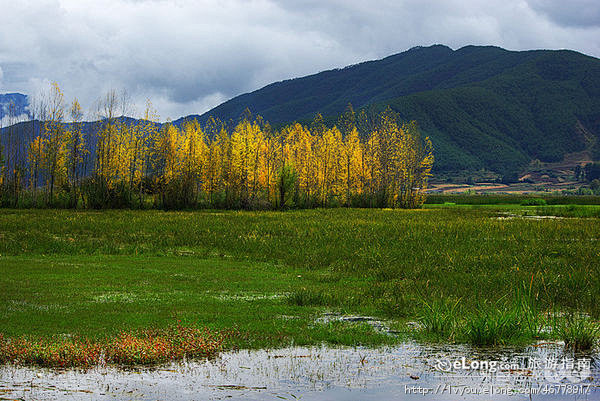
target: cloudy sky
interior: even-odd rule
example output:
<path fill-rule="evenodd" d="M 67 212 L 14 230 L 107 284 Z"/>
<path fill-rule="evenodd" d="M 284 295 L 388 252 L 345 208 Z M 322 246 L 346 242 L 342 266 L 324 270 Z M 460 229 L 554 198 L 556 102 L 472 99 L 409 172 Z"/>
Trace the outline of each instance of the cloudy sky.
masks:
<path fill-rule="evenodd" d="M 13 91 L 35 95 L 52 81 L 58 82 L 69 99 L 77 96 L 86 108 L 90 108 L 97 98 L 111 88 L 127 90 L 140 112 L 147 97 L 151 99 L 163 120 L 203 112 L 235 95 L 254 90 L 272 82 L 381 57 L 406 50 L 414 46 L 441 43 L 456 49 L 469 44 L 495 45 L 514 50 L 546 48 L 551 49 L 569 48 L 600 58 L 600 1 L 594 0 L 247 0 L 0 0 L 0 93 Z"/>

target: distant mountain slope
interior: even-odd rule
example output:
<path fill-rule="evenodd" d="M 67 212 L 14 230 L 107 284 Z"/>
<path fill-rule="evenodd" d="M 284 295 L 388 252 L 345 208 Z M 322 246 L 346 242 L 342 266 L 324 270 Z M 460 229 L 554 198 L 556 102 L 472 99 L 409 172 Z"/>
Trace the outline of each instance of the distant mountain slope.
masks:
<path fill-rule="evenodd" d="M 18 117 L 26 115 L 29 115 L 27 109 L 29 105 L 28 96 L 18 93 L 8 93 L 6 94 L 0 94 L 0 122 L 4 119 L 8 122 L 8 117 L 11 113 L 10 109 L 12 105 L 14 108 L 12 112 L 13 117 Z"/>
<path fill-rule="evenodd" d="M 487 168 L 500 172 L 518 169 L 531 160 L 558 161 L 567 153 L 583 150 L 595 143 L 600 134 L 600 60 L 571 51 L 509 51 L 495 47 L 468 46 L 455 51 L 445 46 L 438 45 L 429 47 L 420 47 L 376 61 L 372 61 L 305 77 L 274 83 L 256 91 L 238 96 L 220 105 L 198 117 L 204 122 L 210 115 L 225 120 L 238 118 L 246 107 L 277 125 L 293 121 L 308 121 L 319 111 L 326 117 L 340 114 L 349 101 L 356 109 L 367 107 L 379 108 L 388 104 L 408 120 L 417 120 L 425 134 L 431 137 L 436 149 L 436 170 L 447 170 Z M 599 156 L 598 149 L 594 149 L 595 158 Z"/>

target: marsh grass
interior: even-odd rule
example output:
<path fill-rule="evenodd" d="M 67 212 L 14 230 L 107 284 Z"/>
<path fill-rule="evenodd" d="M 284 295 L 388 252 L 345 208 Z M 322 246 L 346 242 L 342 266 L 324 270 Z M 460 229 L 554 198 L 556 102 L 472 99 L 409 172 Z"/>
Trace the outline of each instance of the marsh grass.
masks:
<path fill-rule="evenodd" d="M 600 225 L 588 219 L 497 220 L 498 213 L 508 208 L 523 209 L 520 205 L 473 207 L 452 205 L 422 210 L 324 209 L 277 212 L 202 211 L 189 212 L 135 211 L 2 210 L 0 214 L 0 331 L 8 338 L 48 338 L 60 333 L 96 340 L 104 335 L 114 338 L 123 330 L 167 328 L 178 320 L 195 327 L 208 327 L 216 333 L 237 326 L 242 334 L 230 340 L 233 347 L 269 347 L 294 343 L 313 344 L 323 341 L 375 344 L 395 340 L 360 328 L 314 326 L 315 319 L 326 310 L 389 319 L 398 328 L 403 321 L 418 319 L 427 330 L 412 334 L 438 340 L 495 344 L 520 342 L 546 336 L 542 331 L 548 310 L 571 310 L 587 314 L 593 319 L 600 317 L 600 305 L 596 300 L 600 290 Z"/>
<path fill-rule="evenodd" d="M 565 346 L 576 351 L 585 351 L 593 348 L 597 342 L 600 336 L 600 327 L 597 322 L 584 315 L 571 313 L 565 316 L 559 317 L 555 317 L 554 321 L 554 325 L 557 337 L 565 342 Z"/>
<path fill-rule="evenodd" d="M 418 318 L 424 329 L 428 333 L 438 337 L 440 339 L 453 340 L 457 331 L 459 320 L 459 310 L 460 299 L 455 302 L 445 299 L 436 299 L 429 302 L 425 300 L 421 300 L 422 307 L 418 315 Z"/>
<path fill-rule="evenodd" d="M 539 198 L 528 198 L 530 199 L 525 199 L 520 202 L 521 207 L 522 206 L 543 206 L 547 205 L 547 203 L 545 199 Z"/>
<path fill-rule="evenodd" d="M 512 343 L 524 343 L 546 338 L 562 339 L 567 346 L 580 350 L 591 348 L 600 335 L 598 323 L 588 317 L 558 313 L 555 308 L 547 309 L 542 308 L 540 302 L 541 295 L 536 289 L 534 282 L 535 276 L 532 275 L 530 280 L 517 285 L 512 297 L 508 294 L 493 303 L 483 302 L 475 308 L 464 308 L 459 301 L 453 303 L 445 299 L 438 299 L 431 302 L 422 301 L 422 309 L 418 317 L 427 338 L 470 343 L 474 345 L 496 345 Z"/>
<path fill-rule="evenodd" d="M 497 345 L 512 342 L 519 339 L 523 339 L 526 333 L 522 324 L 522 317 L 518 308 L 508 308 L 483 306 L 472 315 L 467 318 L 463 326 L 462 338 L 467 342 L 474 345 Z"/>
<path fill-rule="evenodd" d="M 291 305 L 300 306 L 321 306 L 328 305 L 332 306 L 331 297 L 326 295 L 323 291 L 318 291 L 302 288 L 287 295 L 287 300 Z"/>
<path fill-rule="evenodd" d="M 528 338 L 536 339 L 542 337 L 544 328 L 547 326 L 547 314 L 542 309 L 540 305 L 540 293 L 534 290 L 534 283 L 535 275 L 532 275 L 529 283 L 523 282 L 516 286 L 515 290 L 513 308 L 516 312 L 519 318 L 522 329 Z"/>
<path fill-rule="evenodd" d="M 527 328 L 524 317 L 518 304 L 506 305 L 483 303 L 474 310 L 462 308 L 458 301 L 453 303 L 441 299 L 428 303 L 424 302 L 422 312 L 418 318 L 428 339 L 471 343 L 475 345 L 494 345 L 518 342 L 531 339 L 531 333 Z"/>
<path fill-rule="evenodd" d="M 589 205 L 600 205 L 600 196 L 594 195 L 585 195 L 581 196 L 563 195 L 521 194 L 493 194 L 431 194 L 427 197 L 426 204 L 442 204 L 446 202 L 450 202 L 458 204 L 483 205 L 498 205 L 519 204 L 523 202 L 527 202 L 533 199 L 543 199 L 548 205 L 566 205 L 570 204 Z"/>
<path fill-rule="evenodd" d="M 600 218 L 600 206 L 594 205 L 564 205 L 562 206 L 557 206 L 537 207 L 534 211 L 535 214 L 539 216 L 550 216 L 574 218 Z"/>
<path fill-rule="evenodd" d="M 564 341 L 565 346 L 576 351 L 585 351 L 593 348 L 600 338 L 600 324 L 588 316 L 577 313 L 564 314 L 557 311 L 545 311 L 539 308 L 538 297 L 532 290 L 532 282 L 517 287 L 514 297 L 505 303 L 500 300 L 494 304 L 485 303 L 470 311 L 460 307 L 460 302 L 452 303 L 442 299 L 431 302 L 423 302 L 423 309 L 418 318 L 428 339 L 462 342 L 474 345 L 493 346 L 514 343 L 525 343 L 541 339 L 556 339 Z"/>

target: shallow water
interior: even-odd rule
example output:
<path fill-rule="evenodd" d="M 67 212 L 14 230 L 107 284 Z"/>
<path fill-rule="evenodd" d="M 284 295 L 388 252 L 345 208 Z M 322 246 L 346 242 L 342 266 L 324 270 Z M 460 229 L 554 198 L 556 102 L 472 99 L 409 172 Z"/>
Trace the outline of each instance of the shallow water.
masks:
<path fill-rule="evenodd" d="M 104 400 L 108 399 L 165 400 L 245 399 L 252 400 L 353 400 L 386 399 L 454 400 L 459 399 L 478 400 L 561 399 L 584 400 L 600 400 L 600 371 L 597 354 L 573 355 L 565 352 L 561 344 L 543 344 L 521 348 L 487 349 L 458 346 L 421 345 L 410 342 L 398 346 L 381 348 L 315 347 L 294 347 L 272 350 L 247 350 L 227 352 L 212 360 L 185 361 L 155 368 L 125 370 L 112 367 L 99 367 L 85 371 L 17 367 L 11 365 L 0 367 L 0 399 L 72 400 Z"/>
<path fill-rule="evenodd" d="M 564 219 L 564 217 L 551 215 L 537 215 L 521 214 L 517 214 L 509 212 L 501 212 L 495 218 L 499 220 L 522 219 L 528 220 L 551 220 Z"/>

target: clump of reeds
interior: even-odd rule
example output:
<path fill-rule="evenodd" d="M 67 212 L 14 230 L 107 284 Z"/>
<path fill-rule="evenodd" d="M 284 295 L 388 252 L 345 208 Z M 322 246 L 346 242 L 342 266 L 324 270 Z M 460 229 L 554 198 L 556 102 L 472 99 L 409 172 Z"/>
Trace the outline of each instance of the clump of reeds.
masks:
<path fill-rule="evenodd" d="M 496 345 L 519 341 L 530 341 L 545 337 L 549 337 L 563 340 L 566 346 L 578 351 L 593 348 L 600 336 L 600 326 L 590 318 L 581 314 L 562 315 L 555 312 L 551 314 L 544 311 L 540 304 L 539 295 L 534 289 L 534 276 L 529 283 L 522 282 L 515 290 L 513 298 L 501 299 L 494 303 L 484 303 L 473 309 L 462 308 L 459 302 L 453 303 L 447 300 L 440 299 L 429 302 L 423 300 L 419 320 L 426 333 L 445 340 L 449 339 L 476 345 Z"/>
<path fill-rule="evenodd" d="M 592 349 L 600 336 L 600 326 L 587 316 L 579 314 L 572 314 L 556 319 L 555 328 L 558 338 L 564 341 L 566 346 L 576 351 L 582 351 Z"/>

